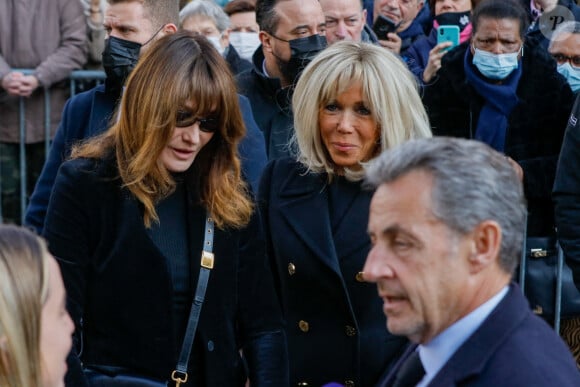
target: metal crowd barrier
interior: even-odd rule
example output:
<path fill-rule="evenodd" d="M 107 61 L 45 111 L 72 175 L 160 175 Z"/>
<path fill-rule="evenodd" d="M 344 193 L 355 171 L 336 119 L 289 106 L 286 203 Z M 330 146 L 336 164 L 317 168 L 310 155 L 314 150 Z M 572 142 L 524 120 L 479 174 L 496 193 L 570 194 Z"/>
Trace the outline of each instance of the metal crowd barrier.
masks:
<path fill-rule="evenodd" d="M 20 97 L 18 110 L 19 120 L 19 136 L 20 196 L 21 224 L 24 224 L 24 216 L 27 205 L 27 169 L 25 139 L 26 130 L 25 126 L 26 108 L 26 97 Z M 70 97 L 74 96 L 77 92 L 80 83 L 94 81 L 97 83 L 103 83 L 106 74 L 102 71 L 90 70 L 78 70 L 72 72 L 68 78 L 70 85 Z M 50 131 L 51 127 L 50 117 L 51 107 L 51 87 L 43 87 L 44 100 L 45 158 L 48 157 L 51 141 Z M 35 71 L 31 69 L 13 69 L 13 71 L 19 71 L 26 75 L 30 75 Z M 0 223 L 4 222 L 2 206 L 2 197 L 0 194 Z M 0 177 L 0 192 L 3 192 L 2 187 L 2 180 Z M 2 172 L 0 168 L 0 176 L 2 176 Z"/>

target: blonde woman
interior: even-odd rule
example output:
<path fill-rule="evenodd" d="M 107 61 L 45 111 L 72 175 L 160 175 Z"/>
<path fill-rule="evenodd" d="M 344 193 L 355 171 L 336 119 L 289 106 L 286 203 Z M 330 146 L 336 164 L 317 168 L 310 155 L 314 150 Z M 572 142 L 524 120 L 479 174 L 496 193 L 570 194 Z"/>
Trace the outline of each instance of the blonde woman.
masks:
<path fill-rule="evenodd" d="M 71 348 L 74 326 L 65 308 L 65 291 L 58 265 L 48 252 L 44 241 L 27 230 L 14 226 L 0 225 L 0 387 L 59 387 L 64 385 L 64 377 L 67 369 L 66 358 Z"/>
<path fill-rule="evenodd" d="M 302 73 L 293 96 L 295 139 L 299 153 L 297 160 L 288 158 L 271 162 L 263 175 L 259 195 L 269 254 L 276 265 L 278 289 L 287 323 L 291 385 L 321 385 L 332 380 L 348 386 L 374 385 L 380 374 L 399 354 L 405 345 L 405 340 L 388 334 L 375 287 L 364 282 L 361 271 L 370 247 L 370 241 L 366 233 L 371 193 L 361 187 L 364 164 L 377 156 L 381 151 L 413 138 L 429 137 L 431 133 L 426 114 L 418 94 L 414 78 L 400 59 L 383 48 L 363 43 L 337 42 L 319 54 Z"/>

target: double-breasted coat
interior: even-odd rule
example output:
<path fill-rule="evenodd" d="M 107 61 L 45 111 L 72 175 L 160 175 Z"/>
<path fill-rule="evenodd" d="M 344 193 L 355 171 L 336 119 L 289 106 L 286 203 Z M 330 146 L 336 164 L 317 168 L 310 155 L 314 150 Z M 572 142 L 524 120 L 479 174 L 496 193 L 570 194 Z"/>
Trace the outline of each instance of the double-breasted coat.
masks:
<path fill-rule="evenodd" d="M 333 183 L 328 184 L 326 174 L 307 173 L 302 165 L 288 158 L 283 158 L 269 163 L 263 175 L 258 196 L 266 237 L 268 253 L 276 270 L 277 287 L 286 320 L 290 370 L 290 385 L 317 386 L 332 381 L 349 386 L 372 386 L 383 371 L 402 352 L 407 340 L 390 335 L 386 329 L 385 318 L 375 284 L 363 282 L 362 271 L 370 246 L 367 228 L 371 192 L 364 191 L 359 183 L 348 182 L 341 177 L 334 177 Z"/>

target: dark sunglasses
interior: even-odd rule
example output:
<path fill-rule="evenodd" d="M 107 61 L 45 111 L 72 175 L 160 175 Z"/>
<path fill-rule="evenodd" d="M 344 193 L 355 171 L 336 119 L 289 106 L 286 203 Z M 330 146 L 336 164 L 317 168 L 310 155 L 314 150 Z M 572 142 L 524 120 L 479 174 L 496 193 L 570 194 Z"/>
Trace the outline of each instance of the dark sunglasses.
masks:
<path fill-rule="evenodd" d="M 552 56 L 559 65 L 563 64 L 568 61 L 570 62 L 571 66 L 576 67 L 580 67 L 580 56 L 568 56 L 561 54 L 557 53 L 552 55 Z"/>
<path fill-rule="evenodd" d="M 219 128 L 220 123 L 217 118 L 203 118 L 197 117 L 190 111 L 183 110 L 179 110 L 176 115 L 176 127 L 188 127 L 193 125 L 197 122 L 199 123 L 199 127 L 201 131 L 209 133 L 215 133 Z"/>

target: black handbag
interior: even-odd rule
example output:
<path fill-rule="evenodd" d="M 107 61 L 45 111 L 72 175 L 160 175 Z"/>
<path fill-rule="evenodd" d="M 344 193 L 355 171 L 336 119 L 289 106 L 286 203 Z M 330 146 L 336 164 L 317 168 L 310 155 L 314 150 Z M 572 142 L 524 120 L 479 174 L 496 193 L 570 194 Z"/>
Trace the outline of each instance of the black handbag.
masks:
<path fill-rule="evenodd" d="M 170 376 L 170 381 L 166 381 L 143 376 L 134 373 L 124 368 L 98 365 L 87 365 L 83 371 L 90 387 L 159 387 L 174 386 L 178 387 L 182 384 L 186 384 L 188 379 L 188 364 L 198 322 L 206 291 L 210 273 L 213 268 L 214 261 L 213 246 L 214 224 L 213 220 L 208 216 L 206 216 L 203 250 L 201 256 L 201 264 L 198 281 L 180 354 L 177 365 L 175 369 Z"/>
<path fill-rule="evenodd" d="M 534 313 L 553 323 L 555 329 L 559 332 L 560 319 L 569 317 L 580 316 L 580 293 L 573 282 L 571 269 L 565 264 L 563 251 L 557 242 L 556 238 L 545 237 L 530 237 L 525 239 L 520 270 L 520 284 L 527 298 Z M 523 278 L 521 272 L 526 273 Z"/>

